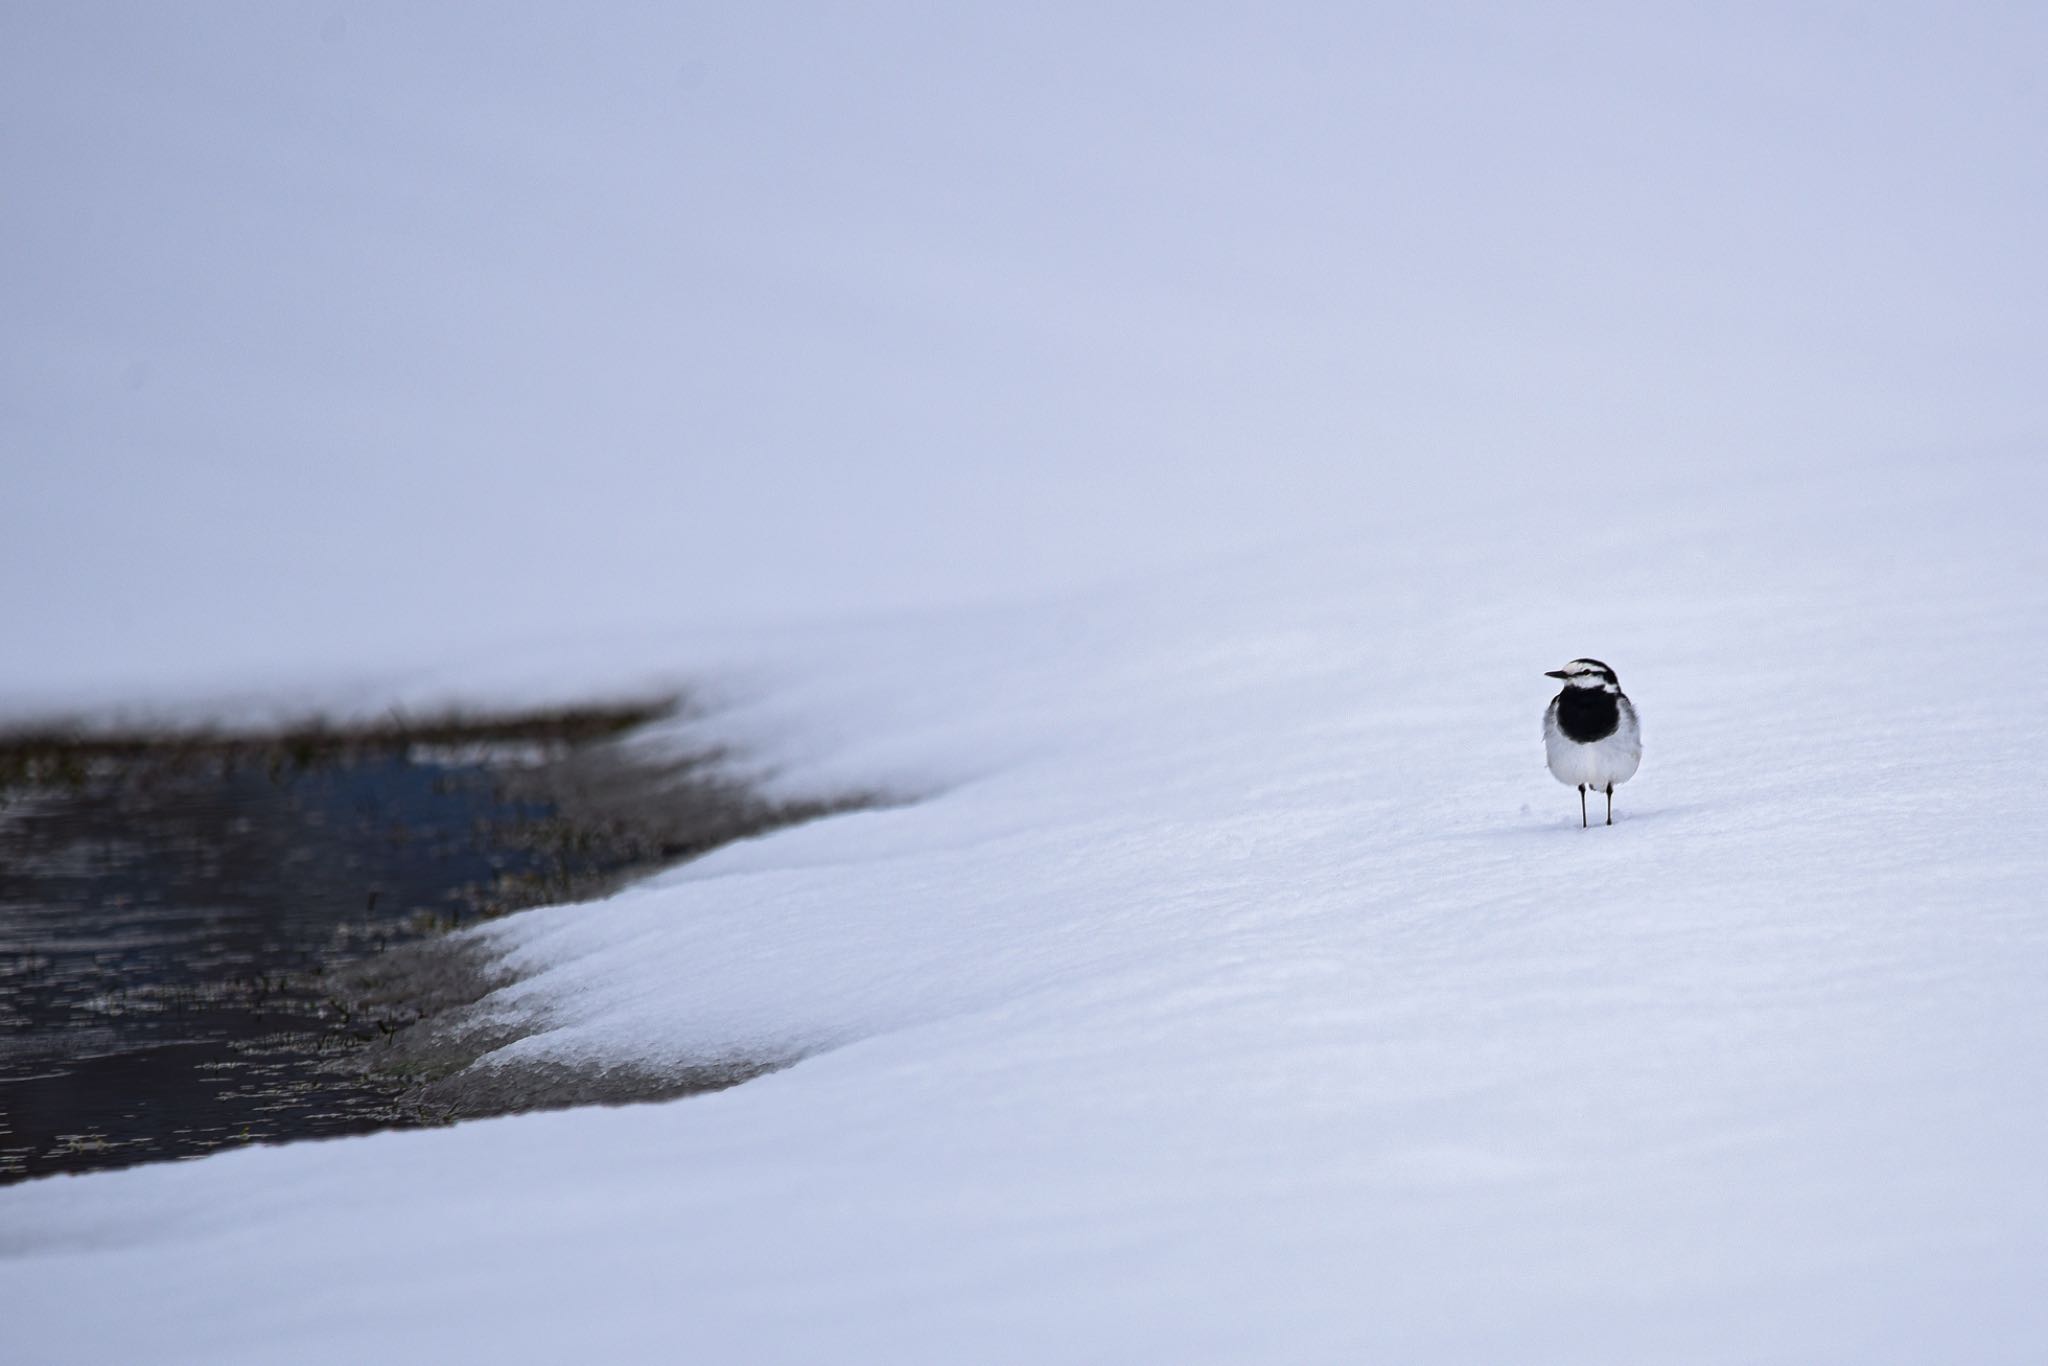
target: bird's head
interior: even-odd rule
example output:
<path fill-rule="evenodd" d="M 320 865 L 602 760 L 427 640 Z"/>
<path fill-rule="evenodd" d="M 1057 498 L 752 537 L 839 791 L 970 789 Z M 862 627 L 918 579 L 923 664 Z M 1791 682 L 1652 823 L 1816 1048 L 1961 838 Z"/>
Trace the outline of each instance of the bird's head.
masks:
<path fill-rule="evenodd" d="M 1602 689 L 1618 692 L 1618 682 L 1612 669 L 1600 661 L 1581 657 L 1572 661 L 1561 669 L 1546 672 L 1546 676 L 1563 680 L 1567 688 Z"/>

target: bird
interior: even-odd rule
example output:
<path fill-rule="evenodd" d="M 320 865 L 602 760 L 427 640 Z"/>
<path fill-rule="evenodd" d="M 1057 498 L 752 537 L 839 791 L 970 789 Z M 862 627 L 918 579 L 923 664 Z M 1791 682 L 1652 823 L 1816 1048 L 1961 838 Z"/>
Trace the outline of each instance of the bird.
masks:
<path fill-rule="evenodd" d="M 1613 825 L 1613 789 L 1636 774 L 1641 760 L 1640 726 L 1635 707 L 1621 689 L 1613 669 L 1597 659 L 1579 658 L 1544 676 L 1563 680 L 1564 687 L 1548 706 L 1544 717 L 1543 734 L 1549 771 L 1562 783 L 1579 787 L 1583 828 L 1589 827 L 1585 796 L 1589 788 L 1607 796 L 1607 825 Z"/>

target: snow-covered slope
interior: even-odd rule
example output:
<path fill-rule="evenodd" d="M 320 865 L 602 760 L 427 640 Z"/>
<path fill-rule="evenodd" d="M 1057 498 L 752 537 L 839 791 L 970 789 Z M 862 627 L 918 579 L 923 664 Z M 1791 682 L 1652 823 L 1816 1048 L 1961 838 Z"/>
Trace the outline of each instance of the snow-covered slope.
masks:
<path fill-rule="evenodd" d="M 243 1153 L 0 1192 L 0 1305 L 11 1359 L 34 1361 L 648 1360 L 1625 1362 L 2034 1360 L 2047 1337 L 2048 1193 L 2037 1150 L 2048 1107 L 2048 830 L 2043 827 L 2048 581 L 2031 463 L 1984 461 L 1580 496 L 1383 510 L 1350 542 L 1300 547 L 1058 601 L 885 621 L 741 647 L 760 695 L 695 725 L 744 742 L 792 788 L 875 782 L 922 798 L 733 846 L 598 905 L 530 911 L 482 932 L 528 975 L 494 1004 L 546 1023 L 513 1053 L 662 1067 L 720 1056 L 803 1056 L 789 1069 L 711 1097 Z M 1537 727 L 1553 666 L 1587 652 L 1612 662 L 1643 713 L 1647 756 L 1610 829 L 1579 830 L 1576 798 L 1544 773 Z"/>

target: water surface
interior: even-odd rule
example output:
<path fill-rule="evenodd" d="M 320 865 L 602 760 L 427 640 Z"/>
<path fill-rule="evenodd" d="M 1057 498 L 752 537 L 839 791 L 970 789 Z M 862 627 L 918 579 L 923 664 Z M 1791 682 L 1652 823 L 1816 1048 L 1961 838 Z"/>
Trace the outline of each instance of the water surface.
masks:
<path fill-rule="evenodd" d="M 395 1103 L 404 1083 L 345 1063 L 408 1022 L 401 1015 L 356 1016 L 322 987 L 334 969 L 391 943 L 422 937 L 509 903 L 533 902 L 529 888 L 599 871 L 604 854 L 585 841 L 538 838 L 554 814 L 545 802 L 510 798 L 482 763 L 420 761 L 417 747 L 294 763 L 276 754 L 91 759 L 61 781 L 0 788 L 0 1182 L 195 1155 L 235 1143 L 355 1133 L 423 1120 Z"/>

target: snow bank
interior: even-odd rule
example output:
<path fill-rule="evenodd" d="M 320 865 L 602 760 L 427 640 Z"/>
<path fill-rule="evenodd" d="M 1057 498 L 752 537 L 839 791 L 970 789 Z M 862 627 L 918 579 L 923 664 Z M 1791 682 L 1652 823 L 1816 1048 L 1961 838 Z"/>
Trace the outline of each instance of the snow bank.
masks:
<path fill-rule="evenodd" d="M 530 911 L 480 932 L 526 975 L 495 1003 L 547 1026 L 510 1050 L 598 1066 L 801 1053 L 797 1066 L 727 1092 L 665 1105 L 531 1116 L 34 1184 L 0 1194 L 1 1284 L 11 1344 L 29 1360 L 358 1360 L 379 1354 L 638 1359 L 1605 1361 L 2028 1359 L 2048 1325 L 2034 1282 L 2048 1247 L 2048 1191 L 2037 1174 L 2046 1064 L 2042 676 L 2048 653 L 2037 474 L 1990 462 L 1641 502 L 1560 546 L 1570 500 L 1470 523 L 1455 540 L 1424 524 L 1060 603 L 883 623 L 786 656 L 783 686 L 723 721 L 796 786 L 865 770 L 920 789 L 914 805 L 837 817 L 724 850 L 596 905 Z M 1648 756 L 1611 829 L 1579 830 L 1575 799 L 1541 769 L 1542 669 L 1589 650 L 1613 663 L 1644 714 Z"/>

